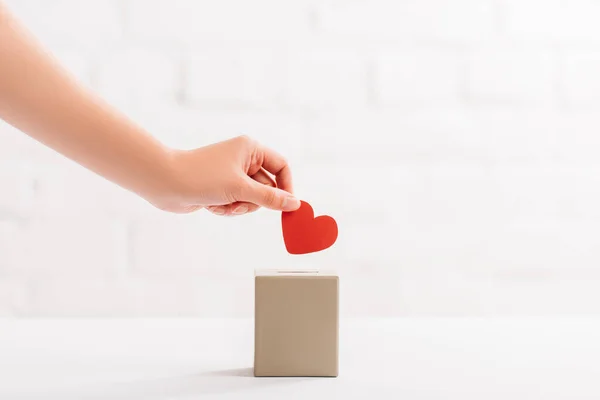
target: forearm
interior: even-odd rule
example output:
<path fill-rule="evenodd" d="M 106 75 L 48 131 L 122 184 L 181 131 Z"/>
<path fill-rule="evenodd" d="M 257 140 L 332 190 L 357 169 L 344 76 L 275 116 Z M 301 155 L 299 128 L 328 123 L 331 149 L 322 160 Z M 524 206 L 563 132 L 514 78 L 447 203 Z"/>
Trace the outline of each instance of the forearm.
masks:
<path fill-rule="evenodd" d="M 137 126 L 94 96 L 70 77 L 19 24 L 0 4 L 0 118 L 42 143 L 78 163 L 127 189 L 144 196 L 156 191 L 164 191 L 163 187 L 169 180 L 168 149 Z"/>

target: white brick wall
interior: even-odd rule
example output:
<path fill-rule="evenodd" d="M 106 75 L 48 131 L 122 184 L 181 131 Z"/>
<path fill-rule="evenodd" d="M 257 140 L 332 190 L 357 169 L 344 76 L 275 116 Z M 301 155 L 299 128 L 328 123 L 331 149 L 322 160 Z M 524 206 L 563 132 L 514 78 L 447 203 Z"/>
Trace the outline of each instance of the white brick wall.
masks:
<path fill-rule="evenodd" d="M 368 96 L 368 76 L 365 60 L 357 51 L 334 48 L 322 48 L 315 46 L 312 48 L 301 48 L 297 50 L 289 50 L 287 59 L 286 102 L 291 108 L 299 107 L 304 109 L 325 111 L 335 109 L 347 110 L 349 108 L 366 108 Z"/>
<path fill-rule="evenodd" d="M 103 54 L 94 61 L 95 71 L 93 85 L 100 95 L 116 106 L 123 107 L 137 106 L 158 107 L 175 103 L 180 94 L 181 62 L 176 53 L 150 48 L 146 46 L 125 45 L 121 48 L 114 49 Z"/>
<path fill-rule="evenodd" d="M 381 105 L 385 106 L 409 108 L 414 106 L 425 107 L 440 107 L 457 106 L 460 100 L 463 82 L 463 63 L 461 55 L 455 52 L 438 48 L 421 48 L 401 47 L 381 50 L 378 54 L 374 74 L 376 78 L 376 90 L 379 95 L 378 99 Z"/>
<path fill-rule="evenodd" d="M 572 1 L 554 0 L 506 0 L 502 2 L 505 12 L 506 34 L 513 39 L 553 42 L 569 42 L 573 44 L 591 42 L 597 42 L 600 38 L 600 29 L 596 19 L 600 12 L 600 4 L 593 0 L 576 0 Z"/>
<path fill-rule="evenodd" d="M 311 33 L 310 26 L 310 13 L 311 1 L 297 0 L 290 2 L 283 2 L 276 0 L 260 0 L 249 2 L 234 0 L 223 0 L 218 2 L 190 0 L 159 1 L 155 0 L 120 1 L 125 8 L 127 24 L 124 28 L 134 37 L 163 42 L 167 41 L 180 43 L 209 42 L 218 42 L 224 40 L 248 41 L 253 40 L 284 40 L 299 37 L 301 38 Z"/>
<path fill-rule="evenodd" d="M 36 0 L 18 1 L 10 0 L 6 2 L 42 42 L 58 46 L 63 45 L 78 45 L 83 47 L 104 45 L 113 41 L 117 41 L 122 37 L 123 29 L 123 19 L 122 6 L 120 0 L 104 0 L 100 1 L 86 0 L 82 1 L 74 0 L 58 0 L 54 1 Z"/>
<path fill-rule="evenodd" d="M 198 106 L 207 108 L 216 106 L 227 107 L 247 107 L 251 108 L 272 107 L 281 100 L 283 89 L 283 78 L 282 73 L 284 65 L 283 54 L 282 50 L 251 45 L 247 46 L 239 45 L 235 47 L 216 45 L 212 47 L 204 47 L 194 51 L 189 55 L 189 59 L 185 66 L 186 79 L 186 85 L 183 91 L 185 101 Z"/>
<path fill-rule="evenodd" d="M 597 72 L 600 67 L 600 51 L 594 50 L 580 51 L 576 51 L 567 52 L 564 56 L 563 74 L 565 102 L 575 107 L 582 108 L 597 108 L 600 101 L 600 78 Z"/>
<path fill-rule="evenodd" d="M 78 221 L 74 219 L 56 218 L 51 217 L 27 221 L 6 222 L 2 230 L 2 253 L 0 257 L 0 264 L 4 273 L 11 275 L 36 278 L 54 275 L 58 272 L 72 276 L 116 276 L 127 267 L 126 263 L 128 259 L 127 232 L 123 224 L 109 220 L 92 220 Z"/>
<path fill-rule="evenodd" d="M 443 42 L 468 41 L 468 42 L 479 41 L 494 34 L 495 24 L 495 2 L 489 0 L 431 1 L 408 0 L 402 1 L 339 1 L 331 0 L 319 5 L 317 18 L 321 30 L 334 35 L 349 36 L 354 40 L 370 39 L 377 40 L 397 39 L 403 41 L 424 41 L 431 40 Z"/>
<path fill-rule="evenodd" d="M 299 257 L 286 254 L 281 237 L 279 215 L 265 210 L 244 218 L 224 219 L 202 212 L 192 215 L 167 215 L 0 122 L 0 316 L 251 316 L 255 267 L 337 267 L 342 277 L 342 310 L 345 315 L 464 315 L 600 313 L 600 111 L 600 4 L 591 0 L 411 0 L 295 1 L 119 0 L 6 0 L 11 7 L 61 62 L 76 76 L 169 145 L 188 149 L 245 133 L 284 153 L 292 163 L 298 195 L 312 203 L 318 213 L 334 214 L 341 228 L 338 244 L 326 252 Z"/>
<path fill-rule="evenodd" d="M 476 104 L 485 105 L 489 103 L 498 104 L 509 104 L 541 106 L 554 103 L 557 99 L 553 94 L 557 80 L 556 63 L 551 52 L 534 48 L 505 49 L 496 47 L 473 52 L 469 58 L 467 74 L 467 92 L 470 100 Z"/>

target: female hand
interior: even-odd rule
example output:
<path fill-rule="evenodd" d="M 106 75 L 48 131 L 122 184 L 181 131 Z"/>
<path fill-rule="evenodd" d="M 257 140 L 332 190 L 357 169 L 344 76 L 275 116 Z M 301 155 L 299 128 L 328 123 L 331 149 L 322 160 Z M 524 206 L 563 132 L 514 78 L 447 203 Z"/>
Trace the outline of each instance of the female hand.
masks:
<path fill-rule="evenodd" d="M 292 181 L 290 169 L 283 157 L 244 136 L 189 151 L 171 150 L 77 82 L 56 62 L 32 36 L 2 5 L 0 0 L 0 102 L 0 118 L 49 147 L 101 176 L 142 197 L 162 210 L 184 214 L 204 207 L 218 215 L 237 215 L 254 211 L 261 206 L 280 211 L 293 211 L 300 207 L 300 202 L 292 196 Z"/>
<path fill-rule="evenodd" d="M 172 182 L 171 189 L 148 200 L 157 207 L 163 210 L 178 213 L 188 213 L 204 207 L 216 215 L 240 215 L 255 211 L 262 206 L 270 209 L 282 211 L 294 211 L 300 207 L 300 201 L 292 195 L 292 177 L 289 165 L 281 155 L 270 149 L 261 145 L 247 136 L 240 136 L 235 138 L 190 151 L 172 150 L 169 155 L 170 174 Z"/>

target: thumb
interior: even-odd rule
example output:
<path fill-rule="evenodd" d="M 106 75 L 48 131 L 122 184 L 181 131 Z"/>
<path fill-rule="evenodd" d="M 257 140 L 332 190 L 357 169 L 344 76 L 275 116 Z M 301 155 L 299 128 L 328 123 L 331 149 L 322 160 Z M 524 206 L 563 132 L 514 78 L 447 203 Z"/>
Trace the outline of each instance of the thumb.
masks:
<path fill-rule="evenodd" d="M 252 179 L 249 179 L 249 185 L 248 185 L 245 193 L 243 193 L 243 201 L 250 202 L 269 209 L 283 211 L 296 211 L 301 205 L 300 201 L 289 192 L 260 183 Z"/>

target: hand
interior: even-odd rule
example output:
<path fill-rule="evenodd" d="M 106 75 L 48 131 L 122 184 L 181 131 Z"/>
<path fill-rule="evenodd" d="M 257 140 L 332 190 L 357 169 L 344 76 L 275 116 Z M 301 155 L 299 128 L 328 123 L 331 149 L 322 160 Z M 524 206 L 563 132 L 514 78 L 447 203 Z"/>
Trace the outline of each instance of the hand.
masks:
<path fill-rule="evenodd" d="M 244 136 L 190 151 L 178 151 L 170 149 L 73 79 L 5 9 L 0 2 L 0 118 L 33 138 L 108 180 L 142 197 L 160 209 L 183 214 L 203 207 L 218 215 L 236 215 L 254 211 L 261 206 L 280 211 L 292 211 L 300 208 L 300 203 L 292 194 L 292 180 L 289 166 L 281 156 Z"/>
<path fill-rule="evenodd" d="M 170 175 L 173 183 L 167 195 L 163 194 L 148 200 L 160 209 L 176 213 L 188 213 L 204 207 L 216 215 L 240 215 L 255 211 L 262 206 L 270 209 L 282 211 L 294 211 L 300 207 L 300 201 L 292 195 L 292 177 L 289 165 L 283 157 L 246 136 L 242 136 L 190 151 L 173 150 L 169 155 Z"/>

